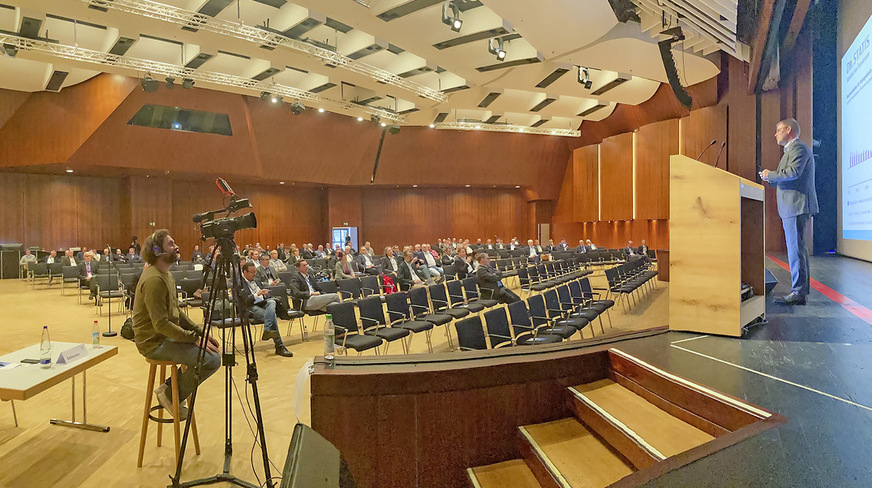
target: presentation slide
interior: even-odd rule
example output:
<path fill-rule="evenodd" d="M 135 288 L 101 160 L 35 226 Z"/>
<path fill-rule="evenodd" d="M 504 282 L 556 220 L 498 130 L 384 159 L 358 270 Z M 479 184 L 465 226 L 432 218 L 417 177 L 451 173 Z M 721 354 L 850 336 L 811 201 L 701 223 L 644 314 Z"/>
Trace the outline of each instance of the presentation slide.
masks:
<path fill-rule="evenodd" d="M 872 58 L 872 19 L 870 17 L 841 60 L 841 145 L 842 227 L 844 239 L 865 240 L 872 241 Z"/>

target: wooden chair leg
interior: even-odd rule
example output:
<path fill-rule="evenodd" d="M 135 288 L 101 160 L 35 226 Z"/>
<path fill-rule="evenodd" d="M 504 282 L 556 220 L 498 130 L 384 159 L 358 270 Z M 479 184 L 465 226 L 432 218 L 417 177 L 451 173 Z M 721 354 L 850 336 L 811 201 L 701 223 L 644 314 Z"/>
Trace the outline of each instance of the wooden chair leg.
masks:
<path fill-rule="evenodd" d="M 189 414 L 190 415 L 189 420 L 191 423 L 191 427 L 195 448 L 196 455 L 200 455 L 201 453 L 196 422 L 194 418 L 194 414 L 192 409 Z"/>
<path fill-rule="evenodd" d="M 158 409 L 158 417 L 160 420 L 157 426 L 157 445 L 159 448 L 162 444 L 162 430 L 163 422 L 161 422 L 164 417 L 164 409 Z M 160 379 L 161 383 L 165 383 L 166 377 L 166 367 L 162 364 L 160 372 Z"/>
<path fill-rule="evenodd" d="M 147 435 L 149 420 L 149 413 L 151 405 L 151 397 L 155 379 L 156 371 L 156 365 L 150 365 L 148 381 L 146 387 L 145 403 L 143 412 L 139 450 L 138 456 L 137 467 L 142 467 L 145 446 Z"/>
<path fill-rule="evenodd" d="M 180 455 L 180 428 L 179 409 L 180 403 L 178 387 L 178 369 L 176 365 L 172 365 L 171 370 L 172 407 L 175 455 L 177 463 Z"/>

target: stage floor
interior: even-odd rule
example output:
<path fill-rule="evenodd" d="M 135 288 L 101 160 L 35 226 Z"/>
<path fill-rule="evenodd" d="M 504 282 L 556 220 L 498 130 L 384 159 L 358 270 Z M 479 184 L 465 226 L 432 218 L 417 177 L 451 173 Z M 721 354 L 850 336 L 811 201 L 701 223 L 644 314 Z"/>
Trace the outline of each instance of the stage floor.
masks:
<path fill-rule="evenodd" d="M 754 328 L 742 339 L 673 333 L 619 343 L 616 347 L 664 369 L 788 416 L 789 422 L 655 480 L 649 486 L 690 486 L 867 487 L 872 476 L 872 379 L 866 370 L 872 362 L 872 313 L 863 307 L 872 308 L 872 264 L 848 258 L 826 256 L 812 258 L 812 277 L 821 283 L 805 307 L 779 307 L 768 300 L 768 324 Z M 9 403 L 0 403 L 0 486 L 164 486 L 174 468 L 171 429 L 164 429 L 164 447 L 156 448 L 152 424 L 142 469 L 135 468 L 147 367 L 132 342 L 117 337 L 103 341 L 119 347 L 119 355 L 89 371 L 88 421 L 112 426 L 107 435 L 48 425 L 50 417 L 69 417 L 70 383 L 59 385 L 25 402 L 16 402 L 20 427 L 14 428 Z M 49 325 L 54 341 L 88 341 L 95 318 L 105 331 L 108 317 L 96 317 L 92 306 L 76 304 L 75 297 L 61 297 L 59 289 L 33 291 L 19 280 L 1 280 L 0 293 L 6 317 L 0 355 L 37 343 L 42 325 Z M 283 464 L 295 418 L 293 400 L 296 375 L 305 362 L 323 351 L 320 328 L 301 344 L 298 326 L 288 335 L 284 321 L 280 328 L 295 358 L 275 357 L 268 342 L 258 342 L 256 357 L 270 458 L 278 468 Z M 223 459 L 223 383 L 217 376 L 204 383 L 196 406 L 203 455 L 187 454 L 183 481 L 220 473 Z M 668 287 L 662 283 L 630 313 L 614 312 L 611 333 L 665 325 L 668 308 Z M 255 483 L 251 463 L 252 436 L 235 396 L 233 473 Z M 780 280 L 772 295 L 784 295 L 788 290 L 789 273 L 767 258 L 767 266 Z M 435 352 L 449 350 L 443 333 L 438 329 L 433 334 Z M 238 391 L 245 392 L 241 368 L 233 368 Z M 309 422 L 308 391 L 301 407 L 301 420 Z M 412 351 L 419 354 L 427 349 L 422 337 L 414 340 Z M 112 327 L 117 330 L 124 318 L 113 314 Z M 254 463 L 260 473 L 259 453 L 255 453 Z"/>

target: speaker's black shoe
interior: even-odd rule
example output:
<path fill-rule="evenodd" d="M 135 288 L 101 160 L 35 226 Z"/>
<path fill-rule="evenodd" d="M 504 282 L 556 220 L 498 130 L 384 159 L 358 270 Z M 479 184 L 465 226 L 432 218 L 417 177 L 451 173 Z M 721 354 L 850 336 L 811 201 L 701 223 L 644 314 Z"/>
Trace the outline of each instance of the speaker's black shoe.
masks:
<path fill-rule="evenodd" d="M 287 350 L 285 346 L 281 345 L 276 347 L 276 355 L 284 357 L 293 357 L 293 353 L 291 351 Z"/>
<path fill-rule="evenodd" d="M 276 331 L 274 331 L 264 330 L 262 336 L 262 340 L 265 341 L 273 339 L 280 339 L 280 334 Z"/>
<path fill-rule="evenodd" d="M 773 300 L 775 304 L 776 303 L 782 305 L 806 305 L 807 301 L 806 296 L 800 295 L 795 293 L 791 293 L 781 298 L 777 298 Z"/>

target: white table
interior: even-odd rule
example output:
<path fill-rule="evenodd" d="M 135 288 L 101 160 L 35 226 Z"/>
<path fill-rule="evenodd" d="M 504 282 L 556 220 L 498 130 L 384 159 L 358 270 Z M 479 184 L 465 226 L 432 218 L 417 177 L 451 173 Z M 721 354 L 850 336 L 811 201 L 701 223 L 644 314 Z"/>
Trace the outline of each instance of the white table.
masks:
<path fill-rule="evenodd" d="M 60 353 L 80 344 L 61 342 L 52 342 L 52 367 L 44 370 L 37 364 L 23 364 L 11 369 L 0 369 L 0 401 L 12 401 L 13 413 L 17 427 L 17 416 L 15 415 L 14 400 L 26 400 L 70 378 L 72 383 L 72 420 L 51 419 L 51 424 L 104 432 L 109 432 L 109 426 L 87 424 L 86 397 L 86 369 L 102 362 L 118 353 L 117 346 L 95 346 L 86 344 L 87 355 L 68 364 L 62 365 L 56 364 Z M 37 344 L 0 357 L 0 362 L 15 364 L 26 358 L 39 359 L 41 347 Z M 82 374 L 82 422 L 76 422 L 76 402 L 75 375 Z"/>

